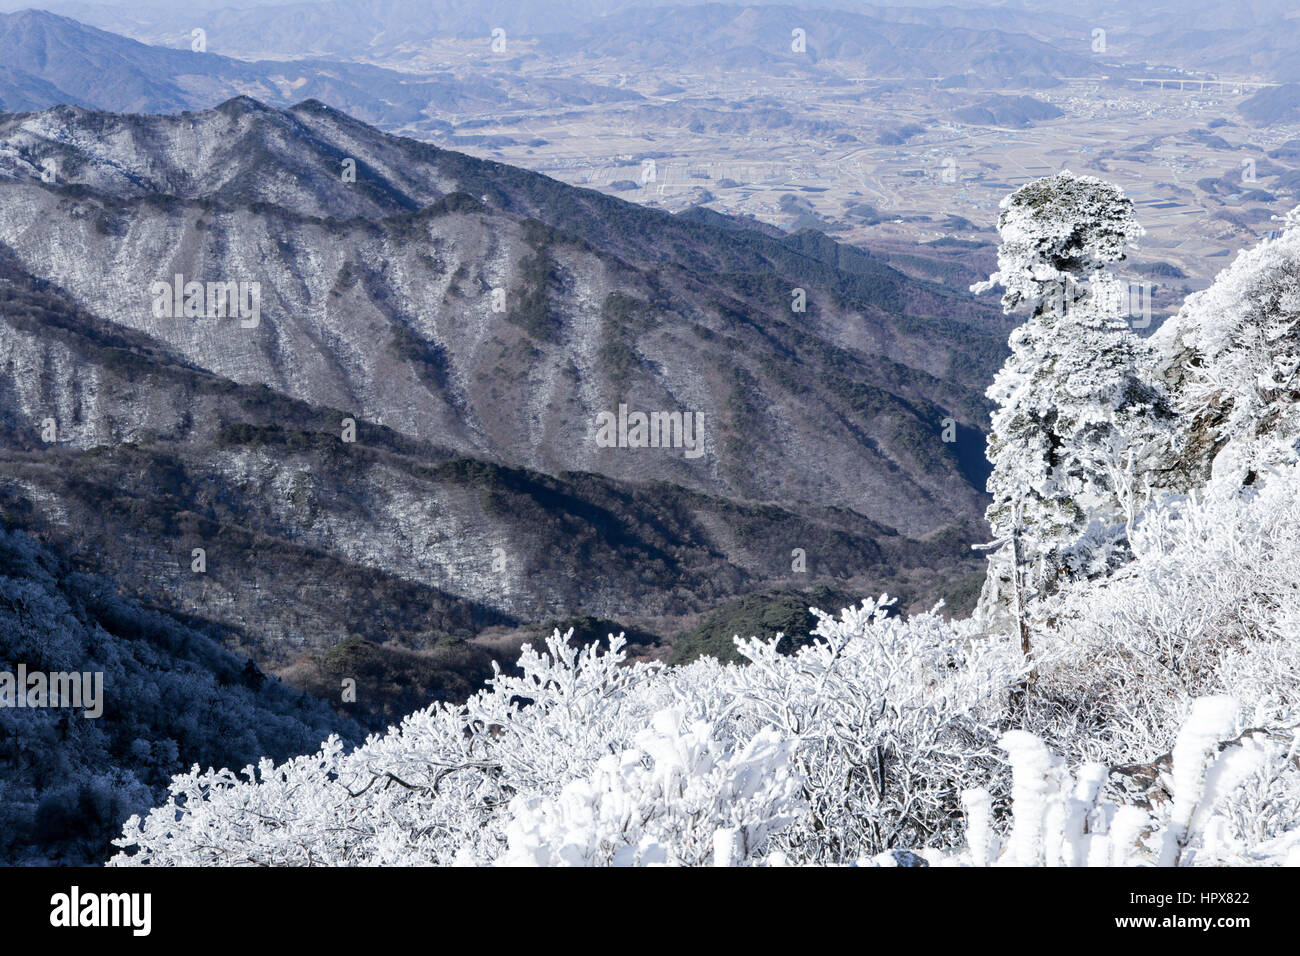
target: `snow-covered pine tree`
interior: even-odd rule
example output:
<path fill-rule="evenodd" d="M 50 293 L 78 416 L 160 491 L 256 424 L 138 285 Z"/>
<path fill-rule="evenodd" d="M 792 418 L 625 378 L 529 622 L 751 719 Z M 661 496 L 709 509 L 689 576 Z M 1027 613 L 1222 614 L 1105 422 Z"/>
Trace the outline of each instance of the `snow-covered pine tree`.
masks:
<path fill-rule="evenodd" d="M 1143 232 L 1120 188 L 1093 177 L 1077 176 L 1067 171 L 1026 184 L 1001 202 L 998 271 L 971 290 L 978 293 L 1002 284 L 1004 312 L 1028 305 L 1030 316 L 1010 337 L 1012 353 L 986 394 L 996 403 L 987 454 L 994 467 L 987 488 L 994 498 L 986 514 L 999 545 L 993 555 L 980 609 L 984 617 L 1010 615 L 1023 625 L 1025 596 L 1053 591 L 1062 578 L 1099 573 L 1123 559 L 1125 531 L 1145 490 L 1152 456 L 1169 441 L 1172 415 L 1162 389 L 1155 382 L 1150 351 L 1128 326 L 1125 317 L 1126 288 L 1109 270 Z"/>

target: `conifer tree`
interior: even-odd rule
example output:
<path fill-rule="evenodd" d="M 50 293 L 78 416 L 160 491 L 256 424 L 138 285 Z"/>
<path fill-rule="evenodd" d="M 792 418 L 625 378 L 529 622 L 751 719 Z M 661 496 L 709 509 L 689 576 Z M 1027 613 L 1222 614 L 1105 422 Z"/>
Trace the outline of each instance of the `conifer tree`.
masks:
<path fill-rule="evenodd" d="M 986 393 L 996 404 L 987 454 L 994 467 L 987 486 L 993 500 L 985 514 L 997 540 L 980 609 L 1012 611 L 1023 606 L 1026 596 L 1053 590 L 1062 576 L 1098 573 L 1122 559 L 1124 535 L 1151 477 L 1148 461 L 1168 441 L 1170 412 L 1162 390 L 1155 384 L 1150 352 L 1125 321 L 1127 289 L 1109 270 L 1144 231 L 1134 218 L 1132 202 L 1113 184 L 1064 171 L 1023 186 L 1001 202 L 998 271 L 971 291 L 1004 286 L 1003 307 L 1007 314 L 1027 305 L 1030 317 L 1010 335 L 1012 353 Z"/>

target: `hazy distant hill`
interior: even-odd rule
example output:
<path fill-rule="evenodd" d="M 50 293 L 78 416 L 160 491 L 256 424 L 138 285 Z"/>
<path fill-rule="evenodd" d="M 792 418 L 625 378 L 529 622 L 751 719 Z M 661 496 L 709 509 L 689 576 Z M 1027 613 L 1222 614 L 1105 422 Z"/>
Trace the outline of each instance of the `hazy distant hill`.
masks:
<path fill-rule="evenodd" d="M 925 22 L 886 21 L 839 10 L 810 10 L 781 5 L 749 6 L 707 4 L 696 6 L 627 10 L 583 25 L 573 31 L 539 37 L 540 50 L 582 57 L 613 57 L 641 64 L 689 64 L 696 68 L 721 66 L 779 75 L 817 72 L 833 64 L 857 75 L 925 78 L 967 72 L 989 86 L 1034 87 L 1061 75 L 1100 75 L 1102 68 L 1097 60 L 1021 34 L 952 25 L 937 17 Z M 804 30 L 805 51 L 793 49 L 792 29 Z"/>
<path fill-rule="evenodd" d="M 1265 126 L 1277 123 L 1294 123 L 1300 120 L 1300 83 L 1288 83 L 1280 86 L 1263 89 L 1241 103 L 1238 108 L 1241 114 L 1258 125 Z"/>
<path fill-rule="evenodd" d="M 968 107 L 954 110 L 952 115 L 964 123 L 1004 127 L 1027 128 L 1037 121 L 1059 118 L 1065 114 L 1058 108 L 1029 96 L 995 96 Z"/>
<path fill-rule="evenodd" d="M 1057 0 L 992 5 L 914 1 L 900 7 L 829 0 L 775 4 L 670 4 L 661 8 L 650 0 L 496 0 L 474 5 L 445 0 L 333 0 L 323 3 L 264 4 L 205 12 L 78 3 L 55 4 L 58 11 L 99 28 L 163 46 L 188 49 L 191 29 L 204 27 L 215 52 L 237 57 L 278 59 L 320 56 L 400 62 L 419 55 L 421 47 L 439 39 L 482 40 L 486 52 L 493 28 L 522 44 L 514 55 L 531 55 L 535 39 L 549 52 L 573 53 L 582 42 L 607 41 L 587 53 L 672 66 L 674 47 L 686 50 L 693 62 L 707 49 L 742 67 L 783 72 L 800 67 L 790 54 L 790 32 L 796 25 L 808 31 L 809 61 L 861 56 L 865 72 L 953 76 L 969 73 L 973 83 L 1039 88 L 1057 76 L 1097 75 L 1098 60 L 1136 67 L 1149 64 L 1284 81 L 1300 80 L 1300 20 L 1289 0 L 1252 0 L 1229 8 L 1212 0 L 1163 0 L 1140 4 L 1080 4 Z M 673 25 L 683 20 L 705 29 L 697 48 L 681 42 L 690 31 Z M 1100 57 L 1091 50 L 1095 28 L 1106 30 L 1107 51 Z M 735 23 L 717 33 L 717 20 L 697 12 L 712 7 Z M 510 67 L 511 56 L 496 56 L 497 64 Z M 1006 56 L 979 56 L 995 49 Z"/>
<path fill-rule="evenodd" d="M 381 56 L 437 38 L 482 39 L 486 50 L 493 28 L 505 28 L 507 39 L 571 30 L 586 21 L 623 6 L 622 0 L 489 0 L 469 4 L 458 0 L 327 0 L 315 2 L 238 6 L 201 13 L 183 10 L 111 8 L 93 4 L 64 5 L 67 14 L 106 30 L 128 34 L 151 43 L 188 48 L 192 28 L 205 28 L 211 49 L 229 55 L 260 58 L 318 56 L 350 57 L 366 55 Z"/>
<path fill-rule="evenodd" d="M 219 94 L 220 90 L 254 82 L 254 72 L 244 65 L 218 57 L 205 58 L 188 52 L 157 49 L 88 27 L 73 20 L 38 11 L 0 15 L 0 61 L 17 77 L 42 83 L 47 91 L 57 90 L 58 101 L 38 104 L 40 109 L 61 102 L 127 111 L 155 111 L 178 110 L 194 105 L 194 97 Z"/>
<path fill-rule="evenodd" d="M 1254 16 L 1245 8 L 1232 10 L 1216 5 L 1218 21 L 1215 25 L 1201 28 L 1187 26 L 1182 10 L 1164 19 L 1153 17 L 1144 40 L 1126 43 L 1132 53 L 1157 63 L 1172 64 L 1234 77 L 1262 77 L 1273 81 L 1290 82 L 1300 80 L 1300 18 L 1295 18 L 1294 4 L 1289 11 L 1290 16 Z"/>
<path fill-rule="evenodd" d="M 0 110 L 14 112 L 42 109 L 59 102 L 67 102 L 73 104 L 80 104 L 80 100 L 65 93 L 52 84 L 6 65 L 0 65 Z"/>

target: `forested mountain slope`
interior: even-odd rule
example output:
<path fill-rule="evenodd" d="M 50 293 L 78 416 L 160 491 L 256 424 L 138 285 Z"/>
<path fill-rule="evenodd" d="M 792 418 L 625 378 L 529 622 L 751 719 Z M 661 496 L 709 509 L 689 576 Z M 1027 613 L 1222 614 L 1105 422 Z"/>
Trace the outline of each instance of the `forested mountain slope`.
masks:
<path fill-rule="evenodd" d="M 315 746 L 323 736 L 336 733 L 358 741 L 361 728 L 319 701 L 268 678 L 252 662 L 224 650 L 217 638 L 174 616 L 141 605 L 121 595 L 103 578 L 84 575 L 28 536 L 0 524 L 0 670 L 14 676 L 22 664 L 27 672 L 99 674 L 96 708 L 49 707 L 0 706 L 0 862 L 101 863 L 121 820 L 160 799 L 171 776 L 189 766 L 242 766 L 268 756 L 281 760 Z"/>
<path fill-rule="evenodd" d="M 834 583 L 871 591 L 887 586 L 923 604 L 978 567 L 968 545 L 981 540 L 983 383 L 1002 355 L 1003 319 L 972 297 L 905 276 L 874 257 L 810 233 L 781 238 L 644 209 L 533 174 L 389 136 L 312 101 L 283 112 L 240 98 L 209 112 L 132 117 L 68 108 L 0 117 L 0 505 L 8 519 L 134 594 L 222 627 L 227 643 L 269 668 L 288 669 L 349 639 L 443 654 L 461 670 L 423 687 L 431 697 L 459 696 L 486 671 L 488 656 L 468 646 L 481 632 L 585 614 L 652 624 L 662 638 L 693 625 L 694 616 L 756 591 Z M 618 409 L 695 417 L 698 447 L 604 447 L 596 423 Z M 179 275 L 187 283 L 235 283 L 232 315 L 187 314 L 165 293 Z"/>

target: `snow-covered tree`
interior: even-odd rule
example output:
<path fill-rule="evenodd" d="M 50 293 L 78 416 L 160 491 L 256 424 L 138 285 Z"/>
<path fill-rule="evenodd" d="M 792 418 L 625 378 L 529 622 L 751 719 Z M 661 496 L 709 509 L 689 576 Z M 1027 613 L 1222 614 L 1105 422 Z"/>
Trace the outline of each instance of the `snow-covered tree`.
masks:
<path fill-rule="evenodd" d="M 981 608 L 987 615 L 1012 610 L 1022 626 L 1026 595 L 1054 590 L 1062 577 L 1102 573 L 1122 557 L 1122 538 L 1146 488 L 1148 460 L 1167 443 L 1169 410 L 1151 371 L 1148 350 L 1126 324 L 1121 283 L 1108 269 L 1143 232 L 1123 191 L 1108 183 L 1066 171 L 1022 186 L 1001 203 L 998 269 L 987 281 L 972 287 L 977 293 L 1001 284 L 1005 312 L 1028 306 L 1029 318 L 1010 335 L 1012 353 L 986 394 L 996 403 L 987 452 L 994 467 L 987 486 L 993 498 L 986 516 L 1001 547 L 993 554 Z"/>
<path fill-rule="evenodd" d="M 1182 309 L 1153 336 L 1153 343 L 1161 350 L 1163 372 L 1173 384 L 1177 406 L 1183 417 L 1177 463 L 1197 483 L 1212 477 L 1227 493 L 1253 482 L 1260 473 L 1300 458 L 1300 207 L 1291 214 L 1283 234 L 1242 252 L 1208 289 L 1190 296 Z"/>

